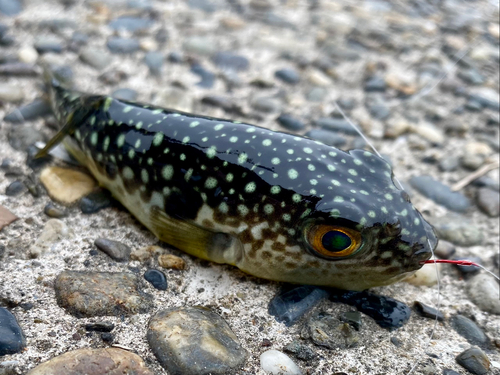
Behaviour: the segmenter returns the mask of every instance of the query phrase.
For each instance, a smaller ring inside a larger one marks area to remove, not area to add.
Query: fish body
[[[353,290],[361,290],[398,281],[421,267],[421,262],[430,258],[437,241],[432,228],[410,202],[408,195],[393,184],[391,167],[383,159],[363,150],[342,151],[313,140],[234,121],[206,117],[120,100],[105,96],[88,95],[68,90],[52,81],[51,94],[54,112],[63,128],[47,146],[47,150],[64,137],[66,147],[134,216],[160,239],[200,258],[233,265],[250,274],[267,279],[295,283],[321,285]]]

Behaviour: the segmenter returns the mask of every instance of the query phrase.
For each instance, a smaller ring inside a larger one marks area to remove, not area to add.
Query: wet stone
[[[8,141],[12,148],[19,151],[25,151],[32,145],[37,142],[42,141],[45,139],[44,135],[40,132],[32,127],[30,126],[23,125],[19,126],[13,126],[10,130],[8,134]]]
[[[89,65],[95,68],[100,70],[106,68],[112,62],[113,58],[107,51],[97,48],[90,46],[81,49],[79,55],[80,60]]]
[[[144,274],[144,279],[150,283],[153,287],[159,290],[167,290],[168,286],[167,280],[165,275],[163,272],[153,269],[148,269]]]
[[[94,179],[88,175],[75,170],[58,167],[47,167],[40,173],[40,182],[46,187],[48,194],[56,201],[68,205],[73,203],[92,192],[96,185],[96,183]]]
[[[486,176],[482,176],[471,183],[473,186],[482,187],[486,187],[490,189],[495,191],[499,191],[500,189],[500,185],[498,181]]]
[[[309,361],[313,359],[317,356],[315,352],[308,346],[304,344],[299,341],[296,340],[286,345],[283,349],[285,352],[293,354],[297,359],[300,359],[305,361]]]
[[[148,29],[153,25],[153,21],[151,19],[134,17],[127,16],[123,16],[113,20],[109,23],[109,27],[115,30],[125,30],[131,32],[144,31]]]
[[[21,351],[26,345],[26,341],[23,333],[21,328],[18,323],[15,317],[10,311],[3,307],[0,307],[0,356],[17,353]]]
[[[362,324],[362,320],[361,315],[358,311],[352,311],[348,312],[343,312],[340,316],[340,320],[351,325],[358,332]]]
[[[456,245],[465,247],[479,245],[483,243],[484,237],[482,230],[471,221],[471,220],[464,216],[456,214],[448,214],[440,218],[432,221],[432,223],[437,233],[439,238],[450,242]]]
[[[36,157],[40,149],[33,144],[27,148],[27,150],[26,165],[32,169],[32,170],[37,171],[45,166],[52,161],[53,158],[50,154],[42,157]]]
[[[121,375],[125,374],[144,375],[153,375],[153,372],[149,370],[141,357],[129,351],[118,348],[111,347],[94,349],[86,348],[70,351],[53,358],[48,361],[41,364],[29,371],[27,375],[45,375],[49,374],[54,375],[83,374],[88,375]]]
[[[85,329],[86,331],[97,332],[111,332],[115,327],[114,323],[108,322],[100,322],[96,323],[93,323],[85,324]]]
[[[140,280],[138,276],[131,273],[121,272],[117,273],[105,272],[67,271],[63,271],[57,277],[55,281],[55,290],[58,305],[63,308],[76,317],[87,317],[108,315],[115,316],[135,314],[148,312],[152,307],[152,296],[143,292],[140,288]]]
[[[484,375],[488,373],[490,368],[491,364],[488,358],[484,352],[480,349],[476,347],[471,347],[458,355],[456,358],[457,363],[464,367],[473,374],[478,375]]]
[[[137,39],[133,39],[118,37],[110,37],[107,42],[106,45],[110,52],[116,54],[130,54],[139,50],[141,45]]]
[[[324,298],[328,297],[328,292],[324,289],[312,286],[297,286],[293,287],[285,286],[270,300],[268,307],[269,314],[275,317],[278,322],[283,322],[286,326],[290,326],[294,324],[304,315],[320,302]]]
[[[167,309],[161,310],[153,316],[149,323],[147,338],[150,347],[160,363],[169,373],[188,375],[203,375],[208,374],[219,375],[236,372],[246,361],[247,353],[240,345],[236,336],[225,321],[218,315],[207,308],[199,307],[174,307]]]
[[[130,247],[120,242],[104,238],[99,238],[95,240],[94,244],[97,248],[105,253],[114,260],[120,262],[125,262],[130,259],[131,249]]]
[[[309,338],[314,344],[332,349],[347,349],[355,346],[360,342],[360,338],[353,327],[348,324],[341,321],[332,315],[325,312],[319,312],[310,317],[307,321],[301,333],[301,337],[305,339]]]
[[[453,211],[460,212],[464,212],[470,207],[470,203],[469,199],[459,192],[454,192],[447,186],[429,176],[423,175],[425,176],[415,176],[411,178],[408,183],[423,195],[441,205]]]
[[[151,51],[147,52],[144,58],[144,63],[148,66],[149,70],[152,75],[157,76],[161,75],[162,70],[164,63],[164,57],[163,53],[156,51]]]
[[[493,314],[500,315],[500,306],[499,287],[498,283],[491,275],[484,273],[480,273],[469,279],[466,288],[470,300],[483,311]]]
[[[285,354],[277,350],[271,350],[263,352],[260,356],[260,366],[266,373],[274,375],[301,375],[303,374],[299,367]]]
[[[120,100],[131,101],[135,101],[137,98],[138,94],[135,90],[127,88],[121,88],[112,92],[111,96],[115,98]]]
[[[244,71],[248,70],[249,66],[249,61],[246,57],[230,52],[217,52],[212,58],[214,64],[222,70],[232,70],[237,72]]]
[[[480,188],[477,193],[476,202],[479,208],[490,217],[498,217],[500,214],[500,197],[498,191],[494,191],[488,188]]]
[[[22,3],[18,0],[0,0],[0,13],[6,16],[13,16],[21,12],[22,10]]]
[[[330,146],[339,147],[339,148],[343,146],[347,143],[346,139],[341,135],[334,132],[322,129],[312,129],[305,134],[305,136],[323,143]]]
[[[27,189],[26,188],[26,187],[21,181],[17,180],[7,186],[5,191],[5,195],[10,196],[16,196],[20,194]]]
[[[460,315],[456,315],[450,318],[450,323],[454,330],[463,337],[472,345],[477,345],[483,348],[488,347],[490,343],[488,338],[478,325],[470,319],[464,316]]]
[[[313,123],[316,126],[326,129],[350,135],[358,135],[357,131],[353,127],[349,122],[343,119],[333,118],[319,118],[321,119],[314,120]]]
[[[300,80],[300,76],[298,72],[296,70],[292,69],[280,69],[275,72],[275,77],[289,84],[297,84]]]
[[[295,131],[300,131],[306,128],[305,124],[301,121],[290,115],[286,114],[282,114],[276,120],[280,125],[288,130]]]
[[[113,203],[113,199],[111,194],[108,190],[104,189],[99,189],[96,191],[94,191],[82,198],[79,203],[79,207],[83,214],[91,214],[96,213],[103,209],[110,207]]]
[[[212,95],[210,95],[202,98],[201,103],[212,106],[222,108],[226,111],[229,112],[237,110],[237,106],[229,99],[225,97]]]
[[[167,57],[168,61],[173,63],[177,63],[179,64],[184,62],[184,57],[181,53],[173,51],[174,52],[170,52]]]
[[[21,123],[32,120],[52,114],[52,110],[49,103],[42,99],[37,99],[31,103],[20,107],[9,113],[4,117],[4,122],[15,123]]]
[[[420,315],[427,318],[436,319],[440,321],[444,321],[444,316],[441,312],[434,308],[417,301],[415,301],[413,306],[415,310]]]
[[[64,48],[61,39],[57,37],[53,36],[44,36],[39,38],[34,42],[34,47],[39,54],[42,54],[50,52],[53,53],[61,53]]]

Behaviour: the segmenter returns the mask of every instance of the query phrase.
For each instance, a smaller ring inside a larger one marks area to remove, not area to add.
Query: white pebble
[[[288,356],[281,352],[277,350],[268,350],[260,355],[260,360],[261,368],[265,371],[274,375],[302,375],[302,371],[300,369]]]
[[[472,302],[478,306],[482,310],[494,314],[500,315],[500,305],[499,286],[492,275],[482,272],[475,276],[468,281],[467,291]]]
[[[436,265],[441,276],[441,265],[427,264],[405,279],[403,280],[406,282],[416,286],[432,286],[437,284],[437,278],[435,266],[436,268]]]
[[[30,46],[25,46],[27,47],[22,47],[18,52],[18,57],[20,62],[31,64],[31,63],[35,63],[38,58],[38,54],[36,50],[32,47]]]

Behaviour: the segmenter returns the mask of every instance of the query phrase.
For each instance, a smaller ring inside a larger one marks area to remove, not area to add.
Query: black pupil
[[[342,251],[346,249],[350,246],[352,242],[349,236],[343,232],[337,231],[328,231],[322,238],[322,244],[327,251],[335,252]]]

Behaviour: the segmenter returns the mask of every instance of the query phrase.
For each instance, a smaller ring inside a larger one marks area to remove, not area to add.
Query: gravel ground
[[[391,160],[397,177],[406,185],[415,205],[436,226],[450,222],[449,211],[461,211],[458,221],[471,220],[467,226],[483,236],[470,246],[456,245],[456,257],[479,257],[484,266],[498,275],[499,224],[498,215],[498,168],[491,171],[479,181],[460,190],[472,203],[465,209],[440,205],[407,184],[410,177],[428,175],[449,186],[499,158],[499,44],[499,6],[493,1],[370,1],[362,2],[334,1],[178,1],[74,0],[46,1],[24,0],[20,13],[9,16],[0,14],[0,23],[8,29],[0,34],[0,63],[47,63],[70,67],[76,86],[83,91],[108,94],[127,87],[121,94],[136,96],[136,100],[212,116],[231,118],[287,132],[275,119],[284,112],[306,124],[300,135],[310,130],[319,118],[339,118],[333,101],[338,101],[352,120],[358,123],[380,152]],[[0,203],[21,218],[0,231],[0,304],[14,313],[27,338],[26,350],[0,358],[0,365],[11,366],[12,374],[23,374],[40,363],[73,349],[106,347],[99,336],[82,331],[83,326],[100,318],[75,318],[56,305],[53,282],[62,270],[126,271],[135,266],[142,274],[148,268],[139,262],[117,263],[104,256],[90,256],[94,240],[100,236],[123,242],[134,249],[159,242],[126,211],[110,207],[87,216],[77,207],[68,207],[68,216],[62,219],[73,234],[51,244],[50,250],[37,259],[29,259],[29,250],[50,218],[42,212],[50,199],[45,193],[36,198],[23,188],[18,195],[7,195],[7,187],[16,180],[24,181],[33,171],[26,165],[27,141],[46,141],[53,133],[49,119],[38,118],[20,123],[0,121],[0,162],[8,158],[21,174],[16,176],[0,169]],[[447,369],[469,374],[454,358],[472,345],[452,328],[448,319],[458,313],[473,319],[494,344],[484,351],[491,362],[490,373],[500,374],[500,316],[483,310],[470,300],[468,290],[472,278],[449,266],[441,267],[440,309],[447,320],[438,323],[413,313],[409,323],[392,332],[379,327],[365,315],[358,347],[333,351],[304,341],[318,356],[311,361],[293,360],[307,374],[405,374],[419,361],[415,374],[440,374]],[[203,305],[223,316],[250,355],[243,369],[234,374],[266,374],[260,367],[259,355],[270,348],[282,351],[285,345],[300,338],[301,323],[287,328],[267,313],[267,305],[281,285],[247,276],[233,268],[203,262],[171,249],[188,264],[185,271],[165,270],[169,285],[167,292],[148,286],[146,291],[154,296],[156,308]],[[150,313],[104,319],[115,323],[114,343],[128,347],[141,356],[154,374],[165,374],[145,340]],[[38,76],[2,73],[0,83],[0,119],[42,95],[42,79]],[[438,300],[438,288],[400,283],[372,291],[412,305],[415,300],[433,306]],[[112,21],[125,15],[151,20],[134,32],[112,29]],[[316,307],[334,315],[352,309],[344,305],[323,301]],[[345,141],[342,150],[364,145],[355,135],[332,132]],[[497,192],[483,206],[475,200],[482,186]],[[19,2],[2,0],[0,10],[6,13]],[[113,47],[113,37],[138,40]],[[223,97],[223,108],[207,104]],[[238,57],[230,59],[217,53],[229,51]],[[393,345],[391,338],[400,339],[400,346]],[[445,162],[457,165],[444,169]]]

